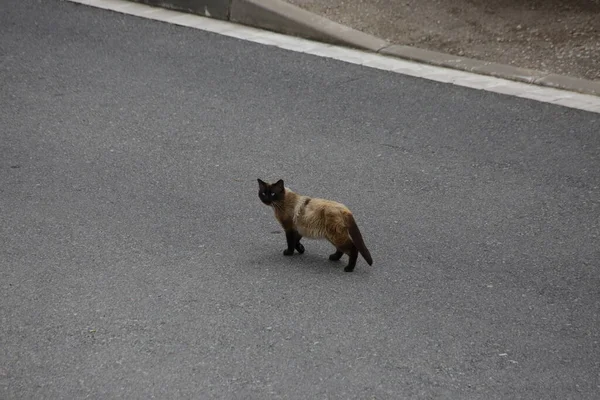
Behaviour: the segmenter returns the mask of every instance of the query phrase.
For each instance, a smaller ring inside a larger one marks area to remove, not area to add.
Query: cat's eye
[[[275,196],[275,193],[272,193],[270,194],[272,198],[273,197]]]

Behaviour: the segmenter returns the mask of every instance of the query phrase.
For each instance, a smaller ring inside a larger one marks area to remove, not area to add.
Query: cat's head
[[[259,190],[258,195],[260,200],[265,204],[270,206],[274,202],[283,201],[285,193],[284,181],[280,179],[275,184],[269,184],[257,178],[259,186]]]

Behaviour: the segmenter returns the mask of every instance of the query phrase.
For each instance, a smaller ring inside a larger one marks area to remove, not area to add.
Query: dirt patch
[[[293,4],[340,23],[387,40],[395,44],[401,44],[510,65],[600,81],[600,0],[541,0],[537,1],[501,0],[457,0],[453,1],[431,0],[408,0],[400,1],[378,0],[287,0]]]

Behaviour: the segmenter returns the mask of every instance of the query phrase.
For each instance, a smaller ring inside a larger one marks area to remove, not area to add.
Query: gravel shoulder
[[[391,2],[384,0],[348,0],[332,2],[328,0],[287,0],[292,4],[340,23],[387,40],[395,44],[401,44],[494,62],[592,80],[600,80],[600,0],[559,0],[537,1],[499,0],[494,2],[479,0],[460,0],[449,2],[434,0],[407,0],[399,2]]]

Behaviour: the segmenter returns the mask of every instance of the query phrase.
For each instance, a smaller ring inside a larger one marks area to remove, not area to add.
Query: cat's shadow
[[[326,274],[328,275],[333,274],[337,275],[342,274],[352,275],[357,273],[361,274],[366,272],[358,265],[352,273],[343,271],[348,262],[347,255],[338,261],[332,261],[328,259],[329,254],[323,254],[315,252],[306,251],[302,254],[295,253],[293,256],[284,256],[282,250],[279,252],[275,252],[259,257],[255,256],[250,259],[251,264],[259,268],[270,267],[293,268],[294,271],[303,270],[312,273]]]

